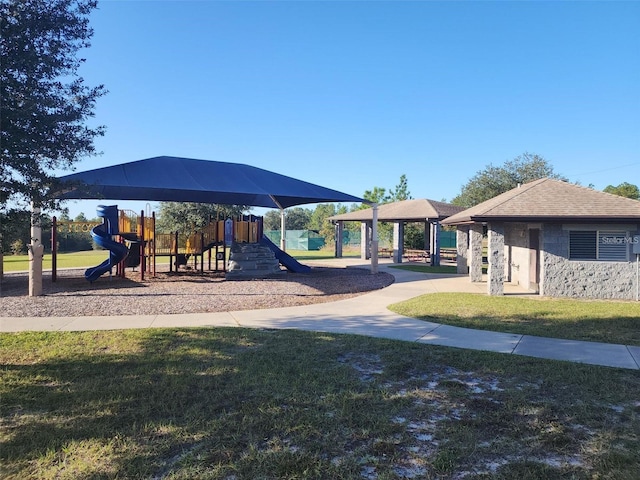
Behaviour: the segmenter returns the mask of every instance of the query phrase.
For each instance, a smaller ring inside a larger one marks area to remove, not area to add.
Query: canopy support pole
[[[378,273],[378,233],[377,229],[378,215],[378,207],[377,203],[372,203],[372,233],[371,248],[370,252],[371,256],[371,273],[374,274]]]
[[[286,229],[285,210],[276,199],[273,195],[269,195],[272,201],[277,205],[280,210],[281,219],[281,231],[280,248],[282,251],[286,251],[286,239],[285,237],[286,233]]]

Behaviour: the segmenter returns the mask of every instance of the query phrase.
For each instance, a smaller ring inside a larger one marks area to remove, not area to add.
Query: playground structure
[[[229,247],[233,242],[240,243],[257,243],[262,235],[262,217],[247,215],[235,218],[219,219],[209,219],[209,224],[195,232],[188,235],[177,232],[154,234],[154,242],[152,250],[149,254],[154,257],[159,256],[169,256],[170,264],[170,272],[178,271],[179,266],[183,265],[187,267],[192,258],[192,269],[204,272],[205,260],[205,254],[207,258],[208,270],[217,272],[226,271],[226,263]]]
[[[146,217],[143,211],[138,215],[131,211],[118,210],[117,206],[110,206],[98,205],[97,210],[97,216],[103,219],[103,223],[89,222],[65,221],[59,222],[55,216],[52,219],[51,239],[52,257],[52,281],[56,282],[57,274],[58,233],[66,232],[89,232],[94,242],[101,247],[109,251],[109,258],[99,265],[85,270],[85,278],[92,283],[105,273],[112,273],[112,269],[116,267],[116,275],[124,277],[126,267],[140,267],[141,279],[144,279],[145,272],[150,271],[155,275],[155,261],[148,255],[147,246],[153,243],[155,228],[155,214]],[[141,264],[141,259],[148,261]]]
[[[169,272],[177,271],[181,265],[187,266],[192,259],[192,269],[204,273],[206,255],[208,259],[208,271],[226,272],[228,251],[231,243],[260,243],[263,238],[262,225],[262,217],[250,215],[224,219],[209,219],[208,225],[190,235],[177,232],[167,233],[157,233],[155,213],[141,211],[140,215],[124,210],[118,210],[116,206],[98,206],[96,214],[103,219],[103,223],[89,222],[58,222],[55,216],[52,220],[52,281],[56,282],[57,258],[57,234],[59,230],[79,228],[83,231],[89,231],[97,244],[109,251],[109,257],[102,264],[85,270],[85,278],[92,283],[115,267],[117,276],[124,277],[126,267],[140,267],[140,276],[143,281],[146,273],[156,276],[156,258],[169,256]],[[283,251],[284,256],[278,258],[289,270],[294,264]]]
[[[91,229],[91,235],[96,244],[109,251],[109,257],[102,263],[95,267],[88,268],[85,272],[85,278],[92,283],[105,273],[121,263],[129,256],[129,248],[124,244],[113,240],[113,236],[119,235],[118,214],[117,206],[97,206],[97,215],[103,218],[104,222]],[[122,238],[126,238],[124,232]]]

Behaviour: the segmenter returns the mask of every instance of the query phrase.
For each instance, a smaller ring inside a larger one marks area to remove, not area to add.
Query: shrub
[[[11,251],[13,255],[20,255],[25,253],[25,246],[24,242],[20,239],[15,239],[11,244]]]

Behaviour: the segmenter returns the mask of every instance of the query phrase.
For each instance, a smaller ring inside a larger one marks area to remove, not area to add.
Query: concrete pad
[[[353,334],[410,341],[415,341],[439,325],[401,316],[387,310],[375,309],[370,310],[365,307],[361,310],[350,308],[335,308],[336,305],[344,302],[334,302],[334,308],[321,309],[314,305],[276,309],[239,311],[233,312],[233,316],[239,325],[246,328],[291,329],[310,331],[345,334]]]
[[[629,351],[636,364],[637,368],[639,368],[640,370],[640,347],[636,346],[626,346]]]
[[[420,343],[424,343],[437,345],[505,353],[512,353],[522,336],[514,334],[477,330],[445,325],[442,325],[437,328],[418,340]]]
[[[160,315],[156,316],[151,326],[152,328],[195,327],[238,327],[239,325],[233,316],[231,312],[217,312],[215,313],[202,313],[180,314],[174,314]]]
[[[95,316],[73,317],[69,319],[71,321],[58,330],[62,331],[83,331],[106,330],[118,330],[142,328],[149,328],[155,319],[155,315],[143,315],[139,316]]]
[[[541,358],[569,361],[588,364],[621,368],[639,369],[627,346],[622,345],[608,344],[603,343],[547,338],[531,336],[524,336],[514,352],[515,354]]]
[[[73,320],[73,318],[67,317],[2,317],[0,320],[0,332],[40,331],[58,331]]]

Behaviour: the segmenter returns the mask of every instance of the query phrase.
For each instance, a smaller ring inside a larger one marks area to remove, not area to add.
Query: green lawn
[[[314,260],[335,259],[335,255],[333,249],[323,249],[315,251],[299,250],[292,250],[288,249],[286,252],[300,261],[310,260]],[[360,257],[360,251],[343,251],[343,257],[347,258]]]
[[[422,265],[418,264],[407,264],[403,265],[394,265],[390,267],[400,269],[422,273],[438,273],[453,274],[457,274],[457,267],[450,265],[432,266],[425,264]],[[486,275],[488,267],[485,264],[482,268],[482,273]]]
[[[455,266],[446,265],[442,266],[418,265],[412,264],[405,265],[395,265],[390,267],[393,268],[422,273],[454,274],[458,273]]]
[[[638,404],[640,374],[631,371],[337,334],[219,328],[0,334],[0,447],[0,476],[4,479],[349,479],[458,478],[481,479],[640,479],[640,408]]]
[[[530,298],[520,298],[516,296],[499,297],[465,293],[437,293],[424,295],[390,306],[391,310],[402,315],[444,324],[477,329],[512,333],[640,346],[640,303],[636,302],[576,300],[572,299]]]
[[[96,265],[100,263],[106,259],[108,254],[105,250],[91,250],[71,253],[58,253],[58,268],[73,268],[88,267]],[[29,260],[28,255],[4,255],[4,272],[24,271],[28,270]],[[313,251],[293,250],[289,250],[288,253],[301,261],[310,260],[330,259],[334,257],[333,253],[326,250]],[[51,255],[45,253],[43,263],[43,269],[51,269]],[[168,262],[168,257],[157,257],[159,262]],[[357,257],[360,254],[351,252],[344,255],[346,257],[353,256]]]
[[[57,264],[58,268],[64,268],[87,267],[99,264],[108,257],[108,252],[104,250],[90,250],[70,253],[58,253]],[[26,271],[29,267],[29,259],[28,255],[4,255],[4,272],[21,271]],[[51,254],[45,254],[43,260],[43,269],[51,269]]]

